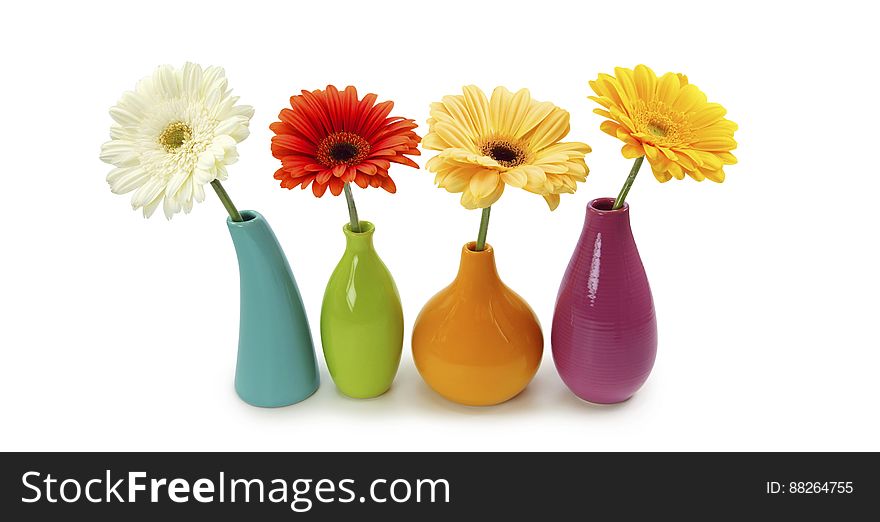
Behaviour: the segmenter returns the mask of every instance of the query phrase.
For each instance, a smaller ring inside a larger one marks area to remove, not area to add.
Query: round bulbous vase
[[[584,227],[560,286],[553,321],[551,339],[553,358],[559,374],[570,390],[581,399],[594,403],[611,404],[627,400],[645,383],[654,365],[657,346],[657,328],[653,300],[646,274],[631,231],[628,203],[618,210],[612,210],[614,198],[599,198],[588,203]]]
[[[353,232],[348,224],[342,228],[347,242],[345,252],[332,274],[325,290],[321,314],[321,334],[324,354],[332,379],[342,393],[353,398],[372,398],[383,394],[390,388],[398,370],[403,345],[403,312],[397,287],[388,269],[378,255],[373,244],[374,225],[366,221],[360,221],[361,232]]]
[[[227,218],[227,224],[237,255],[240,277],[240,316],[238,354],[234,380],[236,393],[246,403],[261,407],[280,407],[300,402],[314,393],[319,385],[319,377],[309,324],[296,282],[287,259],[270,226],[263,216],[257,212],[247,210],[240,212],[244,220],[238,223]]]
[[[474,251],[475,243],[463,246],[458,274],[452,283],[433,297],[422,309],[415,323],[412,336],[413,357],[420,375],[433,390],[450,401],[469,406],[487,406],[502,403],[514,397],[524,390],[537,372],[543,352],[543,336],[537,317],[527,303],[500,280],[496,267],[494,251],[489,244],[481,251]]]

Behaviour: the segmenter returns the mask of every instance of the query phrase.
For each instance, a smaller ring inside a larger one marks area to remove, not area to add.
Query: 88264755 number
[[[843,482],[830,481],[822,482],[816,481],[812,482],[808,481],[806,482],[790,482],[788,485],[788,492],[796,494],[848,494],[853,493],[853,482]]]

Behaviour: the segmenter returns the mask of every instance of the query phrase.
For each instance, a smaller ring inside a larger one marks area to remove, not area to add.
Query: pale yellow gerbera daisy
[[[569,132],[569,113],[548,102],[539,102],[532,99],[527,88],[513,93],[503,87],[495,88],[490,101],[477,86],[465,86],[462,95],[450,95],[431,105],[429,130],[422,143],[424,148],[442,151],[427,162],[426,168],[436,174],[435,183],[450,192],[461,193],[461,204],[468,209],[487,208],[499,199],[506,184],[543,196],[552,210],[558,206],[560,193],[575,193],[577,182],[584,182],[589,172],[583,157],[592,150],[586,143],[560,142]]]
[[[615,68],[615,76],[601,74],[590,85],[597,95],[589,98],[603,106],[594,112],[609,119],[601,123],[601,130],[625,142],[621,152],[626,158],[635,159],[644,156],[650,164],[654,175],[661,183],[673,178],[683,179],[686,174],[699,182],[706,178],[719,183],[725,179],[724,166],[736,163],[736,158],[730,151],[738,146],[733,136],[738,124],[724,118],[726,111],[720,104],[707,102],[707,97],[682,74],[667,73],[658,78],[652,70],[644,65],[638,65],[635,69]]]

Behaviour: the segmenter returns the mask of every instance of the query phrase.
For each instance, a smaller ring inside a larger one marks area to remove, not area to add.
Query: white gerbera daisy
[[[110,113],[115,123],[111,128],[111,140],[102,146],[101,160],[116,167],[106,177],[113,193],[124,194],[134,191],[131,200],[133,209],[143,208],[144,217],[150,217],[161,202],[167,219],[182,210],[187,214],[192,208],[194,200],[202,203],[205,197],[204,184],[227,179],[226,166],[238,160],[236,145],[249,135],[248,125],[254,111],[251,106],[237,105],[238,97],[232,95],[221,67],[203,67],[188,62],[181,70],[167,65],[159,67],[154,74],[141,80],[133,91],[125,92]]]

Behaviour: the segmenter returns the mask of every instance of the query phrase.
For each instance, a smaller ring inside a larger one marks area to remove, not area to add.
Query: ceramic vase
[[[574,394],[586,401],[606,404],[622,402],[631,397],[647,380],[655,360],[657,344],[657,329],[652,294],[631,230],[628,204],[617,210],[611,210],[614,201],[611,197],[592,200],[588,205],[584,227],[559,289],[552,327],[551,340],[554,363],[563,381]]]
[[[359,233],[352,232],[350,225],[345,225],[343,229],[346,241],[346,248],[327,285],[322,305],[321,320],[321,335],[325,358],[331,375],[337,387],[343,394],[355,398],[372,398],[385,393],[390,387],[395,377],[400,361],[403,339],[403,314],[398,290],[390,273],[373,246],[374,224],[361,220]]]
[[[242,211],[243,222],[226,221],[237,254],[240,276],[240,317],[238,354],[235,375],[235,389],[240,398],[251,405],[263,407],[280,407],[300,402],[314,393],[320,384],[311,333],[298,288],[286,257],[271,228],[263,216],[254,211]]]
[[[475,251],[473,242],[463,246],[458,274],[452,284],[437,294],[424,306],[415,323],[412,338],[413,356],[419,373],[432,389],[450,401],[471,406],[487,406],[501,403],[515,397],[529,384],[538,369],[543,351],[543,335],[537,318],[527,303],[500,280],[496,267],[494,250],[488,244],[483,251]]]

